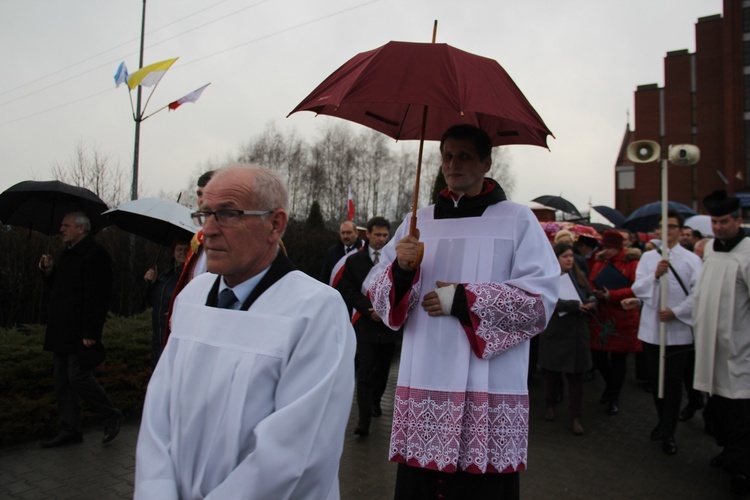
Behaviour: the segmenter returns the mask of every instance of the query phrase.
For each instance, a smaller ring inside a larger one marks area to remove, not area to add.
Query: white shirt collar
[[[245,302],[254,289],[260,281],[266,274],[270,268],[269,266],[258,274],[243,282],[231,288],[238,300],[238,302],[234,305],[233,309],[240,309],[241,305]],[[225,289],[230,288],[226,283],[222,276],[220,283],[218,292],[220,293]]]

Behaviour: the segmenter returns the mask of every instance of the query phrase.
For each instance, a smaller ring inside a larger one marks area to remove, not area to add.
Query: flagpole
[[[131,200],[136,200],[138,197],[138,181],[139,159],[140,127],[142,119],[141,103],[142,99],[142,88],[138,84],[137,93],[137,100],[135,117],[135,136],[134,143],[133,166],[132,182],[131,189]],[[140,52],[139,67],[143,68],[144,58],[145,23],[146,9],[146,0],[143,0],[141,36],[140,39]]]
[[[142,117],[141,121],[145,121],[145,120],[163,110],[169,107],[169,104],[166,105],[147,115],[143,117]]]

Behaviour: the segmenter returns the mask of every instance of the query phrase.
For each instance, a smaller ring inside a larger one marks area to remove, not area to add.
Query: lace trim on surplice
[[[546,323],[544,306],[541,296],[510,285],[493,283],[465,284],[465,290],[472,323],[471,325],[462,324],[476,355],[482,358],[490,358],[530,338],[544,330]]]
[[[479,392],[453,392],[425,390],[399,386],[396,391],[392,432],[389,456],[389,460],[429,469],[452,472],[458,469],[475,473],[491,473],[521,471],[525,469],[527,456],[529,404],[527,395],[490,394]]]
[[[416,281],[412,285],[407,295],[401,300],[399,304],[394,304],[395,300],[395,291],[392,273],[392,266],[397,264],[391,263],[386,270],[379,274],[371,285],[368,291],[369,296],[374,309],[381,318],[387,318],[387,324],[394,328],[400,328],[406,320],[408,313],[415,308],[419,301],[421,288],[421,272],[417,271]]]

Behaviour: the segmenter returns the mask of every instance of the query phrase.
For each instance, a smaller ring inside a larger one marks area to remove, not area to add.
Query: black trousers
[[[102,387],[94,376],[91,370],[82,368],[76,354],[60,353],[54,353],[54,370],[53,374],[57,407],[62,431],[69,433],[81,434],[82,430],[80,419],[80,413],[78,399],[82,398],[105,421],[120,415],[119,411],[114,407]]]
[[[373,405],[379,405],[387,385],[390,366],[395,348],[395,343],[375,343],[361,342],[357,344],[356,365],[357,402],[359,413],[359,419],[358,426],[365,429],[369,429]]]
[[[750,477],[750,399],[731,399],[712,394],[709,398],[709,403],[713,425],[714,436],[718,445],[723,447],[721,465],[734,474],[743,474]]]
[[[591,353],[594,368],[602,374],[605,384],[604,399],[610,403],[619,404],[619,397],[625,380],[627,368],[627,353],[592,350]]]
[[[473,474],[460,471],[449,473],[398,464],[394,500],[433,500],[438,498],[448,500],[481,500],[486,499],[509,500],[516,500],[520,498],[520,481],[518,472],[503,474]]]
[[[683,345],[666,346],[665,355],[664,384],[663,399],[658,397],[659,351],[660,346],[642,341],[643,350],[646,360],[648,371],[649,382],[651,386],[653,399],[662,433],[666,435],[674,435],[677,426],[681,403],[683,382],[686,365],[690,359],[690,354],[694,352],[693,344]]]
[[[687,352],[687,360],[685,365],[685,369],[683,377],[683,383],[688,395],[688,403],[694,408],[699,409],[705,406],[703,393],[693,388],[694,376],[695,355],[695,351],[694,350]]]

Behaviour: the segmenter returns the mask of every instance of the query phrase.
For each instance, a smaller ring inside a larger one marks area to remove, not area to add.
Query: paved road
[[[698,417],[687,423],[680,423],[676,437],[680,450],[676,456],[667,456],[661,450],[661,443],[649,441],[649,434],[655,422],[651,398],[633,378],[632,364],[621,401],[621,414],[613,417],[606,416],[597,402],[603,388],[600,377],[586,384],[584,390],[584,436],[573,436],[565,402],[559,408],[557,422],[545,422],[541,376],[534,377],[530,384],[532,402],[530,429],[529,470],[521,474],[521,492],[524,499],[677,499],[684,500],[733,499],[727,474],[709,466],[708,462],[719,450],[702,430],[702,420]],[[86,429],[83,444],[56,449],[41,450],[35,442],[0,449],[0,498],[27,499],[108,499],[131,498],[133,489],[135,445],[138,429],[138,421],[129,421],[124,425],[120,436],[106,447],[100,444],[101,428]],[[357,416],[352,411],[340,468],[341,493],[344,500],[383,500],[392,498],[396,466],[387,460],[390,417],[386,415],[373,421],[370,437],[362,439],[353,434]],[[395,389],[396,367],[394,363],[384,406],[388,408]]]

